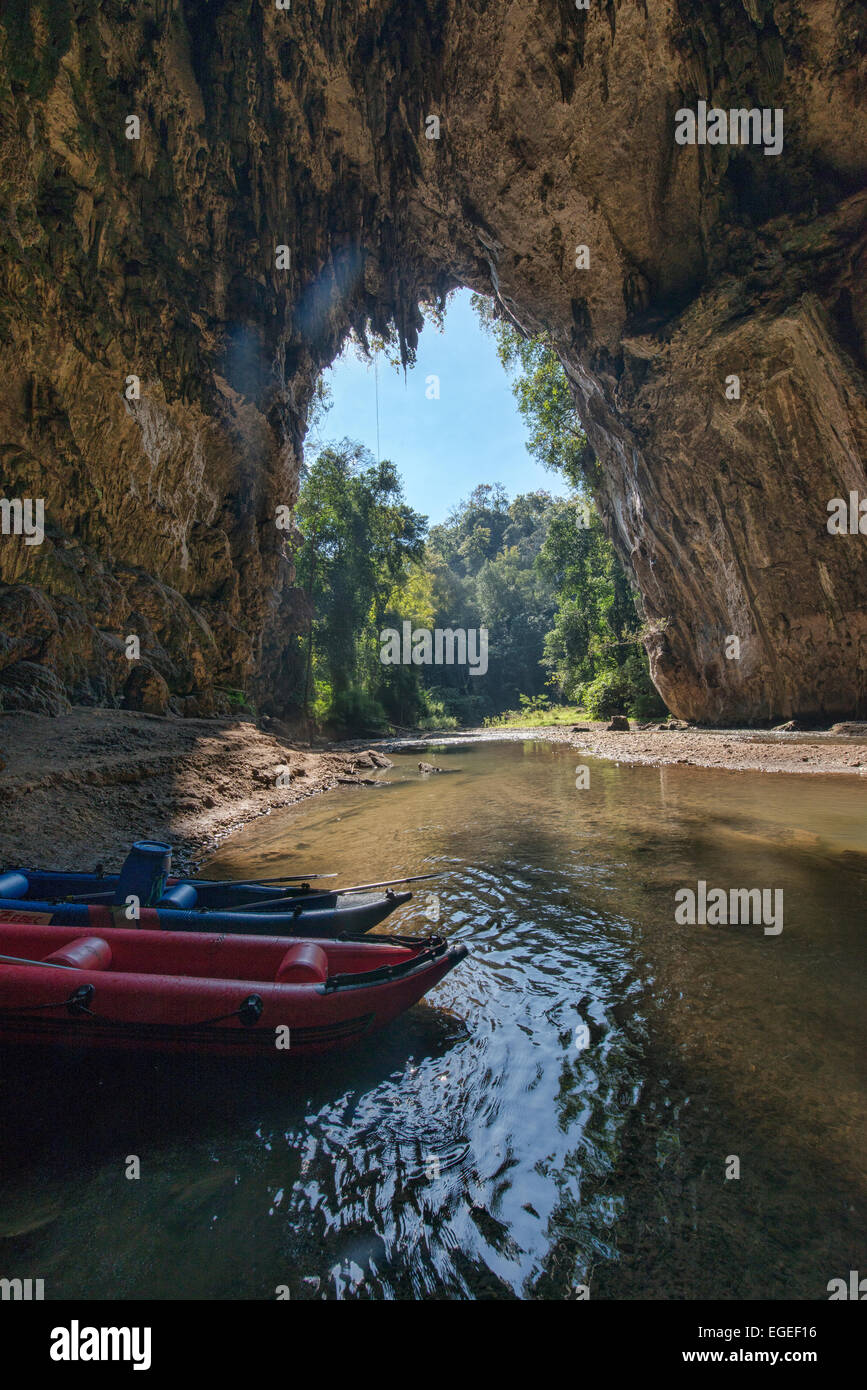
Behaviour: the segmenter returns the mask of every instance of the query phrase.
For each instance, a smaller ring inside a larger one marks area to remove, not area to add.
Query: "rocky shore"
[[[380,749],[406,752],[427,747],[432,743],[449,744],[482,740],[518,740],[535,739],[568,744],[583,754],[618,762],[651,765],[684,765],[722,770],[867,776],[867,723],[837,724],[825,731],[721,729],[700,728],[681,724],[639,726],[631,723],[628,729],[611,729],[603,722],[589,722],[576,726],[549,726],[485,728],[377,744]]]

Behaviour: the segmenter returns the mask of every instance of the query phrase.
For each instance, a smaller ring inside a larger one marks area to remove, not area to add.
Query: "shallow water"
[[[439,899],[439,930],[468,944],[471,955],[420,1005],[351,1055],[288,1065],[68,1057],[40,1061],[4,1050],[0,1078],[0,1275],[45,1278],[47,1297],[272,1298],[283,1284],[293,1297],[573,1297],[583,1283],[595,1298],[827,1298],[827,1282],[863,1265],[865,1197],[865,900],[867,896],[867,789],[861,781],[614,765],[589,761],[590,788],[577,789],[574,751],[529,740],[430,750],[448,774],[420,778],[417,754],[399,756],[379,787],[346,787],[255,823],[228,843],[206,869],[215,876],[341,871],[341,885],[440,869],[443,875],[379,929],[427,934]],[[702,878],[712,887],[784,889],[784,931],[771,937],[760,926],[693,927],[674,922],[674,892]],[[141,1178],[125,1177],[130,1155],[141,1158]]]

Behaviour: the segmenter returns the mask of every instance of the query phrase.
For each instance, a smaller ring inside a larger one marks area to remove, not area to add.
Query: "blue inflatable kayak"
[[[156,884],[122,874],[110,875],[18,869],[0,873],[0,922],[40,921],[52,925],[73,925],[101,931],[114,926],[171,930],[238,933],[275,936],[330,937],[367,932],[413,896],[410,892],[356,893],[298,891],[251,882],[179,879],[164,875]]]

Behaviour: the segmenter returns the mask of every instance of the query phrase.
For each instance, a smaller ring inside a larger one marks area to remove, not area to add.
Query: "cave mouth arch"
[[[467,288],[451,292],[442,314],[425,306],[426,319],[412,362],[401,366],[398,345],[371,344],[371,354],[365,355],[362,345],[351,338],[320,378],[325,403],[314,396],[304,442],[304,463],[309,464],[324,445],[350,439],[366,446],[375,460],[389,460],[396,466],[404,482],[407,502],[435,525],[445,521],[449,511],[463,501],[474,485],[501,484],[510,496],[539,489],[561,498],[572,489],[562,473],[544,465],[529,449],[530,426],[521,412],[514,388],[516,366],[504,366],[494,332]]]
[[[591,659],[586,651],[555,667],[545,661],[545,639],[560,619],[562,578],[535,568],[536,557],[551,534],[546,556],[569,520],[581,517],[574,473],[560,471],[548,450],[545,465],[530,446],[542,416],[521,409],[518,381],[532,369],[515,356],[513,339],[493,330],[490,303],[458,289],[440,312],[425,305],[426,320],[413,361],[402,369],[397,346],[349,344],[324,376],[325,408],[317,388],[295,520],[301,537],[294,549],[295,579],[315,609],[318,621],[298,645],[305,653],[299,706],[334,727],[356,728],[368,710],[405,728],[440,711],[445,722],[476,723],[535,698],[570,705],[580,655],[583,678],[589,680]],[[665,713],[650,694],[633,646],[620,645],[620,638],[633,638],[638,621],[621,573],[617,570],[610,653],[594,668],[631,655],[629,691],[649,713]],[[607,553],[597,570],[602,584],[613,559],[594,526],[591,551]],[[359,550],[351,517],[370,515],[369,543]],[[394,533],[380,506],[405,509],[405,525]],[[382,669],[409,662],[410,632],[418,635],[411,672]],[[336,570],[335,551],[344,555],[347,580]],[[557,405],[569,396],[559,375]],[[456,658],[453,640],[464,641],[464,655]],[[575,447],[555,459],[572,464]],[[346,615],[351,611],[354,640],[350,643]],[[393,635],[404,634],[394,656]],[[477,643],[487,651],[480,664]]]
[[[669,375],[678,353],[694,365],[697,345],[680,327],[677,313],[659,325],[623,342],[615,355],[579,336],[576,321],[588,327],[571,299],[566,343],[560,332],[558,352],[604,471],[596,499],[609,535],[641,595],[647,617],[646,642],[654,681],[676,716],[707,723],[767,723],[779,718],[860,717],[865,711],[864,607],[857,546],[827,548],[827,503],[840,476],[864,474],[857,440],[863,437],[863,378],[853,353],[852,316],[847,312],[841,342],[832,337],[837,319],[814,295],[802,294],[797,303],[732,326],[724,298],[721,342],[697,384],[684,371],[674,383]],[[746,409],[728,398],[729,366],[743,364],[772,386]],[[553,331],[534,303],[526,310],[494,293],[511,320],[528,331]],[[753,437],[773,435],[768,454],[777,461],[773,483],[762,475]],[[784,417],[790,438],[802,430],[807,451],[801,460],[781,453]],[[689,302],[684,317],[719,308],[712,290]],[[818,381],[812,366],[828,353],[840,355],[833,373]],[[647,401],[659,400],[662,370],[672,411],[654,404],[651,423]],[[852,434],[841,451],[835,421],[851,421]],[[391,325],[420,325],[409,310],[384,321]],[[793,514],[792,495],[812,494],[811,505]],[[494,283],[478,279],[464,287],[491,294]],[[828,565],[837,561],[843,578],[830,580]],[[812,459],[824,466],[815,477],[806,472]],[[647,448],[651,433],[662,436],[662,443]],[[682,432],[676,451],[666,441]],[[706,402],[717,397],[710,421]],[[387,268],[377,283],[390,284]],[[839,293],[848,306],[851,289]]]
[[[653,678],[673,713],[709,723],[867,714],[867,584],[861,532],[832,535],[826,525],[830,500],[864,495],[867,217],[865,115],[856,77],[863,43],[840,12],[797,0],[783,29],[764,7],[600,4],[578,12],[567,0],[372,0],[361,14],[326,0],[284,11],[239,0],[137,9],[110,26],[90,4],[46,40],[34,0],[23,0],[28,22],[5,34],[4,71],[14,117],[0,131],[4,181],[0,421],[9,491],[44,498],[49,534],[38,557],[5,544],[0,553],[6,689],[39,679],[45,702],[125,698],[124,636],[134,627],[145,639],[156,707],[171,695],[185,712],[221,705],[213,693],[251,678],[278,700],[287,658],[282,636],[304,619],[273,528],[274,507],[293,496],[312,384],[351,326],[391,324],[409,347],[419,331],[417,304],[460,285],[495,295],[520,326],[553,338],[602,473],[597,500],[608,532],[644,599]],[[675,113],[705,99],[786,111],[782,154],[674,143]],[[128,113],[140,114],[140,138],[125,137]]]

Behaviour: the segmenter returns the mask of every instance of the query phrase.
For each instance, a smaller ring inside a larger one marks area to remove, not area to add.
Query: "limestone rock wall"
[[[395,325],[410,350],[420,327],[418,302],[462,283],[496,295],[520,326],[553,335],[601,468],[594,484],[608,529],[643,593],[654,679],[677,715],[710,721],[867,712],[867,590],[863,537],[827,534],[827,501],[867,487],[864,468],[867,313],[863,6],[841,0],[591,0],[587,12],[564,0],[293,0],[289,11],[255,0],[6,0],[0,20],[0,496],[44,498],[47,536],[40,546],[0,536],[0,691],[5,701],[56,709],[66,699],[201,712],[224,707],[224,689],[244,688],[278,712],[294,681],[292,636],[308,617],[292,575],[292,535],[274,525],[278,506],[293,503],[307,405],[318,370],[332,360],[350,327]],[[675,112],[701,101],[784,111],[784,151],[674,143]],[[140,634],[142,662],[135,672],[123,648],[128,633]],[[140,140],[125,138],[127,116],[140,118]],[[440,117],[440,139],[425,138],[427,116]],[[128,376],[141,379],[140,400],[125,398]],[[590,268],[576,269],[576,246],[588,247]],[[729,375],[740,377],[740,399],[725,396]],[[728,637],[739,637],[740,659],[725,655]],[[276,247],[288,247],[289,268],[277,268]]]

